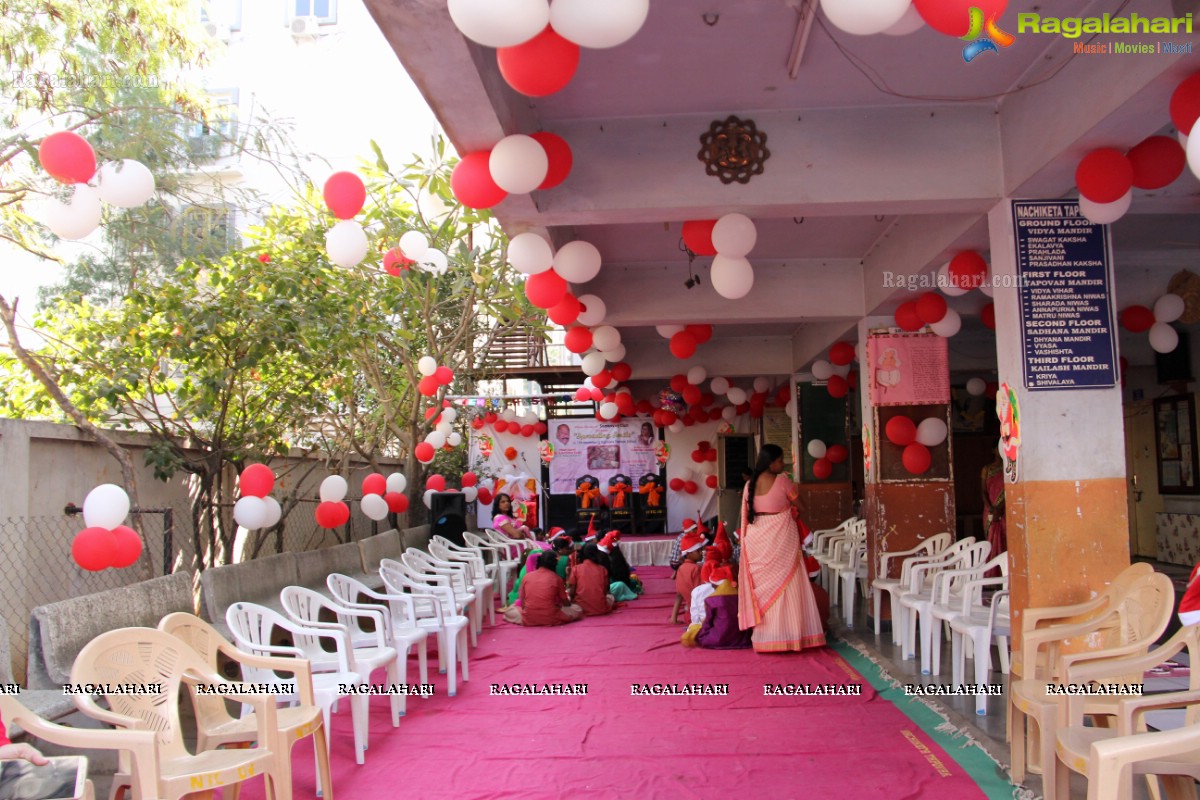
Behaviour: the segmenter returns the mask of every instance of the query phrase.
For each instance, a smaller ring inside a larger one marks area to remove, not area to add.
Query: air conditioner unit
[[[209,22],[205,24],[205,33],[211,38],[226,42],[230,41],[231,33],[229,26],[213,22]]]
[[[312,16],[295,17],[291,22],[290,27],[293,38],[299,40],[308,40],[315,39],[319,34],[319,22],[317,18]]]

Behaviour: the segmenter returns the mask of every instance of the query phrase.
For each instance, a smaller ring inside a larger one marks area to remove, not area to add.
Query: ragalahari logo
[[[970,7],[969,12],[969,29],[967,33],[959,38],[971,42],[963,48],[963,59],[968,63],[983,52],[989,51],[999,53],[998,47],[1008,47],[1015,41],[1015,37],[999,28],[993,16],[985,19],[983,10],[977,7]]]

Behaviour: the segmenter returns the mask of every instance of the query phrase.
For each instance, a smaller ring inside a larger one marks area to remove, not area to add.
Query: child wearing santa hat
[[[752,646],[753,629],[740,630],[738,619],[738,592],[735,574],[729,564],[722,564],[711,571],[709,581],[717,587],[704,601],[705,605],[703,622],[694,640],[698,646],[710,649],[737,649],[748,648]]]
[[[693,520],[688,518],[683,520],[683,531],[676,539],[673,544],[669,560],[672,570],[677,570],[683,562],[682,543],[684,538],[690,533],[694,533],[698,528],[697,523]]]
[[[608,592],[610,581],[607,567],[604,565],[599,547],[592,543],[587,543],[580,552],[578,565],[572,571],[568,579],[567,584],[574,602],[582,608],[585,616],[595,616],[607,614],[611,611],[615,602],[614,596]]]
[[[669,623],[678,625],[681,603],[689,602],[693,591],[701,582],[701,569],[698,563],[702,557],[702,549],[707,545],[707,541],[696,529],[689,533],[685,533],[680,545],[683,560],[676,573],[676,587],[677,593]]]
[[[606,555],[610,578],[610,593],[614,595],[618,601],[624,601],[636,599],[642,592],[642,584],[634,575],[619,545],[620,532],[613,529],[607,533],[599,545],[599,550]]]
[[[705,548],[704,563],[701,569],[701,583],[692,591],[689,608],[690,618],[690,625],[681,638],[681,643],[686,646],[695,646],[695,636],[699,633],[705,616],[705,600],[716,591],[716,587],[711,580],[713,570],[721,565],[722,559],[720,551],[715,545]]]

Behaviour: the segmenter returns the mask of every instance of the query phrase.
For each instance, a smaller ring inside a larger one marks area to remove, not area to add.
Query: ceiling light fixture
[[[817,3],[813,0],[789,0],[788,4],[796,9],[798,16],[797,24],[787,62],[787,72],[790,79],[797,79],[809,38],[816,16],[816,9]]]

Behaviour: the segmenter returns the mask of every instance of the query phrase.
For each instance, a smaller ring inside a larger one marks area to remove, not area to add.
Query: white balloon
[[[790,398],[785,407],[785,411],[790,418],[795,419],[797,412],[797,407],[796,398]]]
[[[153,197],[155,190],[155,179],[149,168],[140,162],[130,159],[123,159],[117,162],[107,162],[99,168],[97,190],[101,200],[110,205],[127,209],[139,206],[147,202]]]
[[[501,413],[500,417],[507,422],[511,422],[516,421],[516,412],[514,408],[508,407]]]
[[[418,370],[422,376],[428,377],[434,375],[438,367],[436,360],[431,356],[424,356],[419,359],[417,366]]]
[[[616,403],[611,402],[601,403],[599,410],[600,416],[606,419],[613,419],[619,414],[619,408]]]
[[[894,36],[903,36],[914,32],[924,26],[924,21],[914,5],[910,5],[908,9],[898,22],[889,28],[883,31],[884,34]]]
[[[722,418],[727,421],[733,421],[737,415],[736,408],[733,406],[724,406],[721,411]]]
[[[405,257],[413,261],[419,261],[425,254],[429,247],[429,243],[427,238],[422,232],[411,230],[404,233],[399,240],[399,246]]]
[[[684,430],[685,426],[683,423],[677,420],[671,423],[668,427],[669,431],[676,434]]]
[[[440,250],[430,247],[418,262],[419,266],[436,275],[446,274],[449,267],[447,255]]]
[[[649,0],[605,0],[601,3],[594,0],[555,0],[550,8],[550,22],[556,33],[580,46],[599,49],[617,46],[632,38],[641,28],[649,12]]]
[[[435,430],[427,434],[424,441],[432,446],[435,450],[439,450],[446,445],[446,434]]]
[[[601,353],[597,352],[591,352],[584,356],[581,363],[581,367],[584,374],[590,377],[597,375],[604,369],[605,359]]]
[[[454,408],[444,408],[441,413],[441,418],[447,422],[452,422],[456,421],[458,414]]]
[[[461,445],[462,441],[462,437],[460,433],[455,431],[447,435],[447,444],[451,447],[457,447]]]
[[[45,204],[43,212],[43,222],[55,235],[64,240],[78,240],[90,235],[100,225],[102,208],[100,198],[96,189],[85,184],[75,184],[70,202],[64,203],[57,200],[50,200]]]
[[[632,394],[631,390],[628,386],[623,386],[617,389],[616,394]]]
[[[382,496],[375,494],[367,494],[362,497],[360,504],[363,514],[369,518],[376,521],[380,521],[386,518],[388,513],[388,507],[387,503]]]
[[[936,283],[940,291],[944,294],[951,297],[965,295],[969,290],[958,286],[953,283],[949,276],[949,262],[947,262],[939,268],[936,278]]]
[[[619,331],[614,327],[607,325],[602,325],[592,330],[593,338],[593,345],[598,350],[606,350],[617,347],[621,342],[621,337]]]
[[[431,508],[432,498],[436,490],[430,489],[423,492],[423,502],[426,507]]]
[[[494,182],[502,189],[512,194],[526,194],[536,189],[546,178],[548,171],[548,157],[544,148],[538,141],[527,135],[521,134],[512,134],[501,139],[493,148],[489,157],[489,171]]]
[[[598,275],[602,265],[602,259],[599,250],[589,242],[578,240],[564,244],[553,257],[553,266],[556,272],[568,282],[577,284],[589,282]]]
[[[690,368],[686,375],[688,383],[695,386],[698,386],[703,383],[707,376],[707,370],[702,366],[698,365]]]
[[[944,442],[948,433],[946,420],[935,417],[930,417],[921,421],[917,428],[916,441],[927,447],[936,447]]]
[[[525,42],[542,32],[550,21],[550,8],[547,0],[449,0],[448,9],[453,22],[466,37],[480,44],[495,48],[516,46]]]
[[[1132,202],[1132,188],[1117,200],[1109,203],[1096,203],[1081,195],[1079,197],[1079,203],[1080,213],[1094,224],[1110,224],[1118,220],[1129,210]]]
[[[345,478],[339,475],[330,475],[324,479],[320,485],[319,494],[321,501],[326,502],[341,502],[345,497],[348,490],[348,484]]]
[[[476,501],[478,496],[478,488],[474,486],[462,488],[462,493],[467,503],[471,503]]]
[[[528,275],[538,274],[549,270],[552,266],[554,255],[550,245],[545,239],[534,233],[527,232],[518,234],[511,239],[508,246],[508,259],[510,264],[521,273]]]
[[[814,362],[811,368],[811,372],[815,380],[822,381],[826,381],[834,374],[833,365],[826,360],[821,359]]]
[[[112,484],[101,484],[92,489],[85,498],[82,511],[85,524],[89,527],[98,527],[111,530],[124,522],[129,513],[130,503],[128,496],[122,487]]]
[[[685,326],[681,325],[658,325],[656,328],[656,332],[662,337],[669,340],[674,334],[685,330]]]
[[[863,36],[882,33],[901,21],[911,6],[911,0],[822,0],[821,7],[831,23],[847,33]]]
[[[386,487],[388,492],[403,493],[407,485],[406,477],[400,472],[390,474],[387,478],[387,485]]]
[[[748,260],[743,257],[730,257],[723,254],[719,254],[713,258],[710,276],[712,284],[717,293],[727,299],[735,300],[744,297],[753,288],[754,276],[753,269]]]
[[[1152,348],[1159,353],[1171,353],[1177,348],[1179,341],[1178,332],[1167,322],[1156,322],[1149,331],[1149,340]]]
[[[368,252],[369,246],[368,238],[362,225],[353,220],[341,220],[326,232],[326,250],[331,262],[343,268],[352,268],[362,261]]]
[[[931,330],[936,334],[945,338],[951,337],[958,333],[961,327],[961,316],[953,309],[947,308],[946,312],[943,318],[937,322],[930,324]]]
[[[602,300],[595,295],[591,294],[585,294],[577,298],[583,308],[577,320],[582,325],[589,326],[595,326],[603,323],[607,313],[606,306]]]
[[[1185,302],[1182,297],[1171,293],[1167,293],[1158,298],[1153,307],[1153,312],[1156,322],[1170,323],[1179,319],[1185,311]]]
[[[1200,179],[1200,136],[1189,136],[1186,137],[1185,149],[1188,166],[1196,177]]]
[[[982,396],[986,389],[986,383],[982,378],[974,377],[967,381],[966,386],[967,393],[973,396]]]
[[[726,396],[730,403],[736,406],[744,404],[747,400],[747,395],[745,390],[739,387],[731,387],[726,391]]]
[[[267,515],[261,527],[266,528],[271,528],[278,524],[282,517],[282,509],[276,498],[269,496],[261,498],[266,505]]]
[[[710,388],[714,395],[721,396],[725,395],[731,386],[727,378],[723,377],[714,377],[710,384]]]
[[[621,361],[625,358],[627,350],[623,344],[618,344],[616,347],[602,351],[602,354],[607,362],[614,364]]]
[[[815,439],[810,441],[807,447],[807,451],[810,456],[815,459],[819,459],[824,458],[827,452],[827,445],[821,440]]]
[[[755,378],[753,385],[755,392],[760,394],[767,392],[770,387],[770,380],[764,376],[760,376]]]
[[[259,529],[265,526],[268,518],[268,506],[261,497],[245,496],[236,501],[233,510],[233,516],[236,523],[242,527],[251,530]]]
[[[447,436],[449,436],[453,429],[451,423],[443,420],[435,426],[435,430]]]
[[[756,228],[752,220],[740,213],[733,213],[725,215],[718,220],[713,229],[712,236],[712,242],[718,254],[730,258],[740,258],[746,256],[755,245],[757,236]]]

